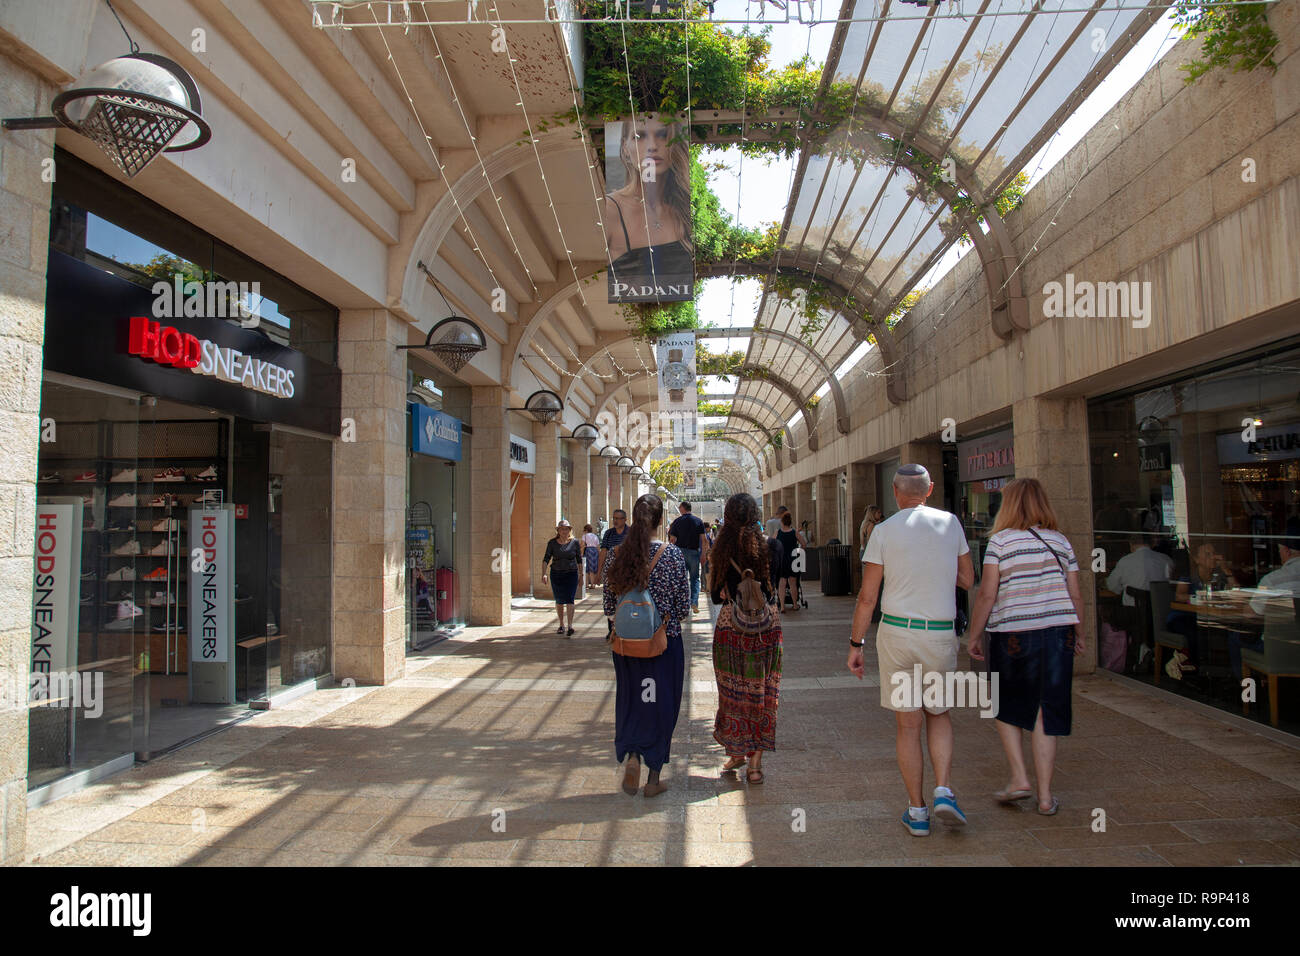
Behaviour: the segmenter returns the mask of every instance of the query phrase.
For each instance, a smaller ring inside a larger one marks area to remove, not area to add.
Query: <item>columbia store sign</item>
[[[133,316],[129,318],[128,353],[163,364],[185,369],[280,398],[289,399],[294,397],[294,372],[275,364],[248,356],[236,349],[225,347],[142,316]]]

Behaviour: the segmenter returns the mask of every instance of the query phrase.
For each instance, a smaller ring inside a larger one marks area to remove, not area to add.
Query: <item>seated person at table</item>
[[[1258,587],[1276,592],[1271,595],[1258,595],[1250,600],[1249,607],[1252,613],[1263,618],[1263,634],[1253,643],[1243,639],[1230,640],[1230,658],[1235,677],[1240,677],[1240,647],[1246,647],[1256,650],[1264,650],[1264,640],[1271,639],[1295,642],[1300,639],[1300,633],[1293,604],[1294,598],[1300,597],[1300,516],[1287,519],[1285,537],[1278,545],[1281,566],[1259,578]]]
[[[1167,556],[1153,551],[1150,546],[1151,536],[1139,532],[1130,535],[1130,553],[1121,558],[1106,579],[1106,588],[1115,594],[1122,595],[1124,606],[1134,607],[1135,601],[1126,591],[1127,586],[1149,591],[1151,580],[1169,580],[1173,567],[1173,561]]]
[[[1201,594],[1209,587],[1218,590],[1239,586],[1233,574],[1225,565],[1223,558],[1210,542],[1204,542],[1195,548],[1190,564],[1181,568],[1175,579],[1177,582],[1173,599],[1175,603],[1188,604],[1193,595]],[[1200,636],[1195,612],[1171,610],[1166,621],[1166,630],[1185,636],[1188,641],[1188,655],[1190,664],[1199,665],[1203,663],[1200,644]]]

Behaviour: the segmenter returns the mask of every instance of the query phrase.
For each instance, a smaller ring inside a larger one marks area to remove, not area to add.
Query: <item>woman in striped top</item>
[[[1077,560],[1066,537],[1059,531],[1056,518],[1041,484],[1030,477],[1010,481],[1002,490],[1002,503],[986,550],[983,575],[972,614],[969,651],[973,660],[984,660],[983,633],[989,630],[988,667],[997,680],[998,729],[1012,774],[1008,786],[994,797],[1007,804],[1033,796],[1023,754],[1022,731],[1032,731],[1032,747],[1037,783],[1038,813],[1054,815],[1060,805],[1051,790],[1058,736],[1069,735],[1071,724],[1072,657],[1084,653]]]

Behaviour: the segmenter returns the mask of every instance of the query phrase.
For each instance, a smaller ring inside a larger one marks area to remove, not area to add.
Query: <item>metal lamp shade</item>
[[[546,424],[552,422],[562,413],[564,407],[562,399],[555,392],[548,390],[540,390],[535,392],[526,400],[524,409],[537,423]]]
[[[131,54],[110,60],[91,71],[76,88],[59,93],[52,102],[52,111],[59,122],[94,141],[129,179],[136,176],[162,152],[194,149],[210,140],[212,130],[203,118],[197,86],[180,65],[157,54]]]
[[[582,423],[574,429],[571,438],[587,447],[592,446],[599,436],[599,431],[596,426],[590,423]]]
[[[466,318],[457,316],[451,316],[434,325],[426,338],[425,348],[432,352],[454,372],[458,372],[478,353],[483,351],[487,348],[484,334],[477,324]]]

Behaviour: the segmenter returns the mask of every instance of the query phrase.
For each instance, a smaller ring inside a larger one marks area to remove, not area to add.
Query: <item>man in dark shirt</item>
[[[690,578],[692,613],[699,614],[698,604],[700,587],[700,542],[705,530],[704,523],[691,513],[691,503],[683,501],[679,506],[680,515],[669,527],[669,541],[677,546],[684,555]]]

